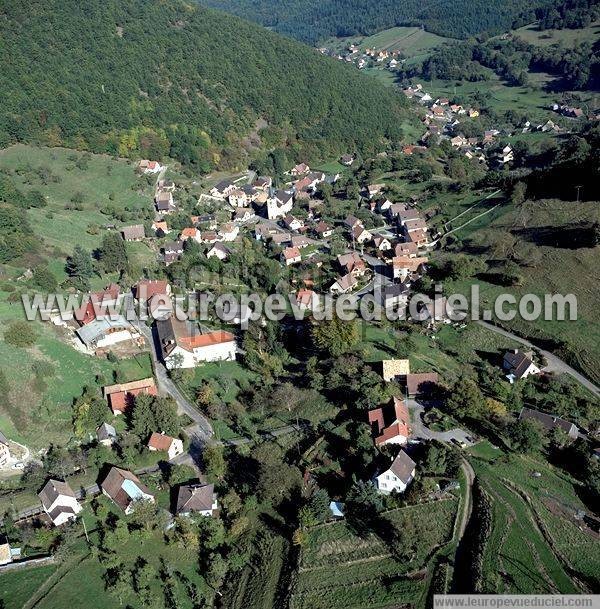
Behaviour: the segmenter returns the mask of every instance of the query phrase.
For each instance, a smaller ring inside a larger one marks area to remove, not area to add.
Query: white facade
[[[184,368],[193,368],[204,362],[223,361],[235,361],[236,357],[236,344],[234,340],[229,342],[221,343],[202,347],[194,348],[192,352],[177,345],[170,354],[165,359],[166,366],[169,370],[175,368],[179,357],[177,354],[181,354],[181,364],[177,367]]]
[[[400,492],[401,493],[405,491],[407,487],[413,479],[415,474],[415,469],[413,469],[408,480],[405,482],[401,480],[393,473],[391,469],[388,469],[375,477],[375,485],[380,492],[384,494],[389,494],[394,491]]]

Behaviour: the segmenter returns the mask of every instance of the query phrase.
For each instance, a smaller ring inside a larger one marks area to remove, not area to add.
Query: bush
[[[13,346],[24,348],[30,347],[35,344],[37,337],[37,333],[32,323],[25,321],[15,321],[9,325],[8,329],[4,332],[4,338],[5,342]]]

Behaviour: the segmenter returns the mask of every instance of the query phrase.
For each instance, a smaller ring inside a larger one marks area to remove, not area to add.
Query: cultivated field
[[[451,541],[456,511],[458,503],[456,499],[448,499],[437,502],[401,508],[384,514],[401,536],[407,528],[414,532],[406,542],[411,543],[416,550],[410,560],[397,560],[390,549],[389,538],[382,538],[371,533],[363,537],[357,536],[345,521],[317,526],[308,531],[308,542],[303,550],[297,584],[294,590],[292,607],[296,609],[373,608],[387,607],[391,604],[416,605],[422,601],[427,591],[427,572],[424,568],[437,548]]]

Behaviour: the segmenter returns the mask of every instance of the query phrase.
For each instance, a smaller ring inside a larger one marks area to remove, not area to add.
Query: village
[[[435,239],[414,202],[394,203],[386,196],[384,184],[365,183],[360,207],[373,218],[374,228],[366,229],[365,222],[350,214],[337,224],[323,221],[319,185],[336,183],[340,176],[312,170],[306,163],[297,164],[286,173],[286,183],[275,189],[272,177],[251,175],[251,181],[224,179],[199,198],[200,213],[189,217],[189,225],[178,231],[170,230],[169,219],[178,209],[176,184],[162,177],[166,168],[154,161],[140,161],[139,174],[156,175],[154,235],[147,235],[143,224],[119,228],[123,241],[156,240],[161,262],[166,268],[185,257],[190,247],[202,247],[206,257],[226,261],[246,237],[255,241],[285,270],[302,265],[302,272],[292,281],[299,287],[292,296],[307,315],[319,309],[321,296],[315,289],[315,279],[324,265],[330,265],[335,273],[333,280],[320,283],[330,295],[374,293],[382,310],[406,308],[413,284],[427,272],[428,256]],[[197,472],[197,482],[178,485],[170,510],[177,517],[193,514],[209,517],[219,513],[219,501],[214,484],[203,482],[201,451],[215,442],[210,421],[183,397],[171,378],[176,372],[210,363],[235,361],[240,352],[239,318],[228,327],[209,328],[171,314],[178,305],[176,291],[167,279],[142,278],[125,294],[117,283],[87,295],[69,318],[51,312],[50,322],[65,329],[73,347],[95,358],[114,354],[129,355],[150,349],[155,375],[129,382],[121,382],[102,386],[102,397],[112,415],[99,425],[92,441],[110,450],[119,440],[119,427],[140,399],[171,396],[181,413],[191,417],[194,425],[170,436],[160,427],[149,431],[145,449],[168,464],[190,464]],[[423,405],[436,404],[440,379],[437,372],[411,372],[409,359],[385,359],[379,370],[382,380],[402,390],[388,404],[369,410],[364,416],[372,431],[372,440],[387,465],[374,471],[372,484],[381,494],[399,496],[410,486],[419,465],[411,456],[413,446],[436,439],[464,450],[478,441],[475,434],[462,428],[440,433],[427,428],[421,419]],[[48,479],[38,493],[40,504],[21,511],[16,522],[36,520],[58,527],[77,518],[89,497],[102,494],[128,515],[142,502],[154,503],[155,496],[134,471],[106,463],[100,480],[83,491],[70,487],[69,476]],[[504,354],[503,373],[510,384],[543,372],[532,351],[512,350]],[[535,420],[549,432],[558,427],[574,439],[578,436],[578,427],[560,417],[523,407],[520,418]],[[424,304],[422,325],[429,328],[451,323],[444,298]],[[14,452],[15,444],[0,433],[0,468],[21,470],[25,465]],[[131,320],[125,312],[135,306],[152,316],[153,325]],[[449,106],[446,99],[433,104],[430,128],[435,126],[435,107],[443,116],[460,110]],[[25,559],[18,548],[3,547],[2,565]],[[344,517],[342,497],[331,501],[331,519]],[[356,161],[352,155],[344,155],[339,161],[348,168]],[[332,237],[338,236],[336,254],[332,253]],[[208,202],[218,213],[203,212]],[[412,154],[416,147],[406,147],[403,154]],[[418,87],[410,95],[425,96]],[[170,514],[166,526],[174,526]],[[292,425],[289,431],[301,431]]]

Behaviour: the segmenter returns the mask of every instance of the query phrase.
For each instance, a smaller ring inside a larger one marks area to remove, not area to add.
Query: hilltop
[[[500,31],[510,28],[514,20],[525,10],[532,10],[543,3],[535,2],[491,0],[486,2],[479,0],[406,0],[402,2],[394,0],[200,0],[203,4],[224,10],[274,29],[281,33],[311,44],[315,44],[333,36],[340,37],[371,34],[384,29],[400,25],[411,25],[424,26],[429,32],[452,37],[466,37],[486,31]]]
[[[4,67],[0,79],[5,101],[0,112],[0,147],[21,141],[76,148],[127,156],[172,157],[205,171],[237,166],[257,149],[284,146],[298,154],[325,156],[353,150],[368,152],[384,140],[399,138],[405,116],[401,97],[306,47],[234,17],[180,1],[92,0],[83,5],[75,0],[17,1],[3,4],[0,25],[0,57]]]

